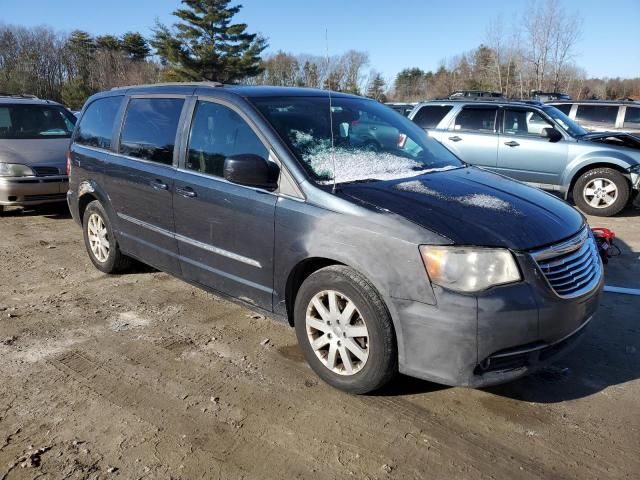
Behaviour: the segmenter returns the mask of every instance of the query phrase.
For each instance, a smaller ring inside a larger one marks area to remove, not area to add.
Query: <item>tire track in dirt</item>
[[[128,369],[126,363],[113,358],[105,362],[77,345],[75,349],[48,360],[51,365],[78,381],[111,403],[117,405],[158,428],[163,433],[188,443],[228,469],[227,465],[233,465],[238,473],[257,475],[268,465],[270,473],[275,477],[286,478],[292,475],[314,476],[314,478],[336,478],[337,472],[326,471],[321,473],[313,469],[299,468],[309,463],[307,459],[299,456],[295,450],[285,451],[278,445],[269,442],[267,438],[251,438],[224,422],[217,421],[195,409],[185,410],[185,404],[181,399],[166,394],[166,381],[160,383],[156,375],[147,376],[149,368],[157,368],[152,361],[159,358],[157,351],[150,355],[147,349],[139,349]],[[184,397],[202,395],[206,391],[224,391],[224,385],[217,382],[206,381],[201,378],[199,382],[179,381]],[[100,343],[102,348],[109,343],[109,338],[102,337]],[[125,350],[138,343],[129,344],[118,340]],[[158,373],[163,376],[172,369],[166,364],[167,370],[160,369]],[[143,371],[136,372],[136,364]],[[144,345],[152,350],[152,345]],[[142,362],[145,358],[151,362]]]
[[[260,413],[254,410],[248,411],[242,433],[237,432],[223,422],[215,422],[216,437],[226,438],[222,443],[232,447],[224,448],[202,435],[202,425],[209,425],[213,421],[191,410],[187,422],[183,423],[184,415],[174,413],[184,411],[184,404],[178,400],[178,392],[205,399],[213,391],[229,399],[252,398],[255,406],[269,405],[271,410],[284,409],[273,416],[282,419],[280,425],[299,425],[327,413],[321,401],[309,400],[310,390],[302,387],[278,391],[271,385],[261,385],[241,376],[228,380],[215,379],[213,370],[185,360],[176,361],[176,345],[188,345],[188,341],[170,338],[157,345],[144,341],[126,341],[114,334],[100,338],[101,353],[110,352],[109,358],[101,362],[78,362],[78,353],[58,361],[82,376],[98,380],[96,389],[125,408],[139,408],[140,396],[165,396],[159,404],[151,404],[145,414],[154,411],[166,419],[168,410],[173,412],[163,424],[178,435],[198,432],[192,442],[196,448],[210,452],[221,461],[228,461],[241,442],[250,450],[264,448],[269,432],[253,431],[251,417]],[[490,446],[490,440],[477,435],[463,435],[450,425],[444,425],[425,411],[417,410],[405,401],[391,401],[378,397],[355,397],[341,394],[322,385],[332,404],[334,423],[328,421],[322,436],[337,453],[336,468],[345,467],[344,458],[351,459],[351,467],[382,464],[378,453],[381,449],[397,464],[400,472],[419,479],[428,463],[446,471],[451,469],[451,462],[442,459],[454,458],[453,470],[459,474],[479,476],[491,472],[501,477],[518,478],[563,478],[556,472],[551,472],[507,448]],[[295,451],[300,443],[313,444],[313,435],[303,429],[296,429],[296,437],[278,436],[273,450]],[[274,355],[274,359],[285,366],[285,373],[312,378],[312,371],[295,362],[284,361]],[[127,377],[136,385],[132,392],[113,391],[109,384],[118,382]],[[361,437],[359,444],[340,442],[345,430],[351,431],[350,437]],[[288,464],[286,457],[276,458],[270,453],[270,465]],[[247,435],[263,440],[260,444],[247,447]],[[302,410],[291,412],[282,406],[293,404],[304,406]],[[105,364],[113,372],[98,379],[100,370],[106,370]],[[167,391],[177,392],[174,399],[166,399]],[[353,405],[365,406],[364,412]],[[420,445],[415,439],[424,439]],[[379,421],[371,422],[373,416]],[[293,462],[298,465],[306,462]]]

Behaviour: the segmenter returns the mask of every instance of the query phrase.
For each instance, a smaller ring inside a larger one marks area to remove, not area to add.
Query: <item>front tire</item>
[[[607,217],[619,213],[628,203],[630,196],[630,190],[628,181],[621,173],[616,170],[609,168],[597,168],[588,171],[581,175],[576,182],[573,191],[573,196],[576,206],[585,213],[590,215]]]
[[[120,250],[108,217],[103,207],[99,201],[95,200],[88,204],[84,213],[83,220],[83,234],[86,249],[92,262],[97,269],[107,274],[124,272],[131,266],[132,262],[131,258],[124,255]]]
[[[396,340],[391,319],[384,303],[375,289],[360,273],[346,266],[336,265],[321,269],[309,276],[301,286],[296,299],[294,310],[295,329],[300,347],[307,361],[316,374],[327,383],[339,389],[350,393],[363,394],[379,389],[391,380],[398,372]]]

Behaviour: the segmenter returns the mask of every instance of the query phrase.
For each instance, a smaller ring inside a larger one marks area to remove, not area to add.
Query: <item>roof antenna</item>
[[[331,141],[331,149],[330,154],[332,163],[333,173],[333,182],[332,193],[335,193],[336,189],[336,174],[335,151],[333,124],[333,117],[332,102],[330,68],[329,52],[328,35],[328,29],[325,29],[326,57],[327,64],[328,86],[329,108],[330,129]]]

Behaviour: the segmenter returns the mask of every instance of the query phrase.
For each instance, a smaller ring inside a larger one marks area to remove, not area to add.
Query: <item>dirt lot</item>
[[[343,394],[321,383],[302,360],[291,328],[145,267],[125,276],[106,276],[92,267],[81,243],[81,231],[61,208],[35,212],[9,211],[0,223],[0,479],[159,478],[370,478],[562,478],[640,478],[640,297],[608,293],[585,341],[569,358],[531,377],[501,387],[484,390],[450,388],[402,377],[380,395],[356,397]],[[607,284],[640,289],[640,209],[610,220],[594,219],[592,224],[614,227],[621,241],[624,256],[613,260],[607,272]]]

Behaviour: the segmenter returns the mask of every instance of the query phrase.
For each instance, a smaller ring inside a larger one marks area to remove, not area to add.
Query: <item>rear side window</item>
[[[134,98],[129,102],[122,131],[119,152],[124,155],[147,160],[171,166],[172,162],[178,124],[184,100],[172,98]]]
[[[559,104],[554,104],[553,106],[565,114],[565,115],[569,116],[572,106],[572,104],[563,104],[557,105]]]
[[[640,107],[633,107],[627,106],[624,121],[624,127],[640,128]]]
[[[111,140],[113,135],[115,120],[119,110],[123,96],[114,96],[95,100],[87,107],[80,121],[75,138],[75,142],[82,145],[106,149],[111,148]]]
[[[452,106],[444,105],[430,105],[421,107],[414,117],[413,120],[417,125],[424,129],[435,128],[452,108]]]
[[[222,177],[225,159],[231,156],[243,154],[256,154],[267,160],[268,156],[267,149],[247,123],[234,111],[222,105],[208,102],[198,102],[194,116],[189,142],[188,155],[186,165],[187,169],[216,176]]]
[[[487,133],[493,133],[495,129],[496,116],[497,112],[497,108],[475,108],[464,108],[456,118],[454,125],[454,130],[471,131]]]
[[[613,127],[615,123],[618,112],[618,106],[604,105],[579,105],[577,109],[576,120],[591,123],[597,123],[607,125]]]

